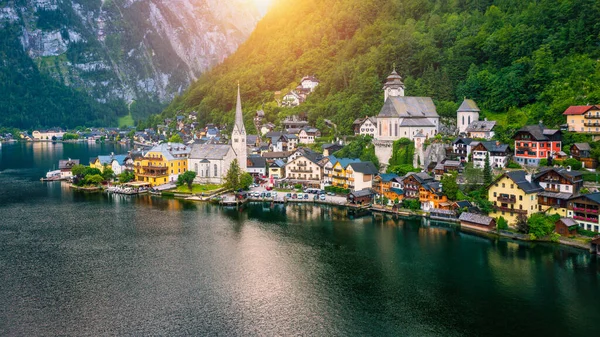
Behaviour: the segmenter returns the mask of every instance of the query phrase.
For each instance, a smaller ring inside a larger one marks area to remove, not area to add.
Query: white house
[[[119,175],[127,170],[133,170],[133,166],[134,162],[132,158],[130,156],[126,155],[116,155],[112,157],[112,158],[110,165],[115,175]]]
[[[312,76],[306,76],[301,80],[300,85],[301,85],[303,89],[308,90],[311,92],[313,92],[315,88],[319,85],[319,81],[316,77]]]
[[[491,168],[505,168],[509,161],[511,152],[508,145],[493,141],[487,141],[479,142],[473,141],[471,145],[473,164],[475,168],[483,168],[485,165],[486,157],[489,153],[489,160]]]
[[[263,177],[267,176],[267,162],[265,158],[258,156],[249,156],[247,160],[247,172],[254,176],[255,177]]]
[[[350,190],[355,191],[372,188],[373,179],[380,173],[372,162],[356,162],[348,164],[346,169],[346,173],[349,179],[348,186]]]
[[[303,100],[301,96],[295,91],[290,91],[289,93],[285,95],[282,99],[282,105],[285,106],[289,107],[293,107],[297,106],[301,104]]]
[[[477,105],[473,100],[465,98],[457,111],[457,126],[459,135],[462,134],[466,134],[468,126],[474,122],[479,121],[479,116],[480,110]]]
[[[306,127],[301,130],[300,131],[298,136],[299,140],[300,143],[305,144],[312,144],[314,143],[316,138],[321,136],[321,134],[319,130],[315,128]]]
[[[370,117],[366,117],[362,123],[359,127],[359,135],[369,135],[373,137],[377,134],[377,123],[376,118]]]
[[[36,130],[32,132],[32,136],[34,140],[49,140],[62,139],[63,136],[65,132],[64,132],[60,130],[52,130],[40,131]]]

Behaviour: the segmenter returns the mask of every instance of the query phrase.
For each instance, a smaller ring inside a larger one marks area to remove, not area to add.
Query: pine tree
[[[225,185],[224,183],[225,188],[230,189],[236,191],[240,188],[240,182],[241,170],[237,159],[234,159],[231,163],[228,171],[225,177]]]
[[[484,178],[484,184],[487,185],[491,184],[492,182],[492,172],[490,164],[489,152],[486,153],[484,168],[483,176]]]

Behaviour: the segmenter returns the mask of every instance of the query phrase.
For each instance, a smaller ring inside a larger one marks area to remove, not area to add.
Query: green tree
[[[544,237],[551,234],[554,230],[556,221],[561,217],[557,215],[548,216],[542,213],[536,213],[529,216],[527,223],[529,228],[528,232],[533,240]]]
[[[501,215],[499,219],[498,217],[497,226],[496,224],[497,230],[505,230],[509,228],[507,220],[503,217]]]
[[[95,174],[93,175],[89,175],[85,177],[85,183],[89,185],[97,185],[101,184],[104,180],[104,178],[99,174]]]
[[[457,193],[459,189],[457,180],[458,176],[457,172],[452,172],[451,174],[447,174],[443,176],[441,180],[442,188],[443,193],[451,200],[457,200]]]
[[[177,184],[178,186],[187,185],[191,193],[192,189],[193,182],[196,177],[196,172],[192,171],[187,171],[178,176]]]
[[[418,199],[404,199],[402,203],[403,206],[402,207],[407,209],[414,210],[412,211],[420,210],[421,206],[421,205]]]
[[[123,183],[127,183],[133,181],[135,178],[135,176],[133,172],[131,171],[127,171],[127,170],[118,175],[118,178],[119,182]]]
[[[72,173],[74,176],[83,177],[86,171],[87,167],[83,165],[79,164],[72,167]]]
[[[171,143],[183,143],[183,140],[179,134],[175,134],[171,136],[168,141]]]
[[[493,178],[492,173],[492,171],[490,163],[489,152],[486,152],[486,154],[483,172],[483,177],[484,183],[486,186],[492,183]]]
[[[254,178],[249,173],[245,172],[246,173],[243,173],[240,179],[240,188],[247,190],[251,187],[249,186],[254,183]]]
[[[111,167],[107,166],[106,165],[103,169],[102,174],[103,179],[104,177],[104,181],[110,181],[115,178],[115,174]]]
[[[224,187],[235,191],[239,190],[241,185],[240,183],[241,171],[239,164],[237,159],[234,159],[231,163],[226,175],[224,178],[225,184],[224,182]]]
[[[518,232],[525,234],[529,234],[529,225],[527,219],[527,215],[520,213],[517,216],[516,222],[515,226]]]

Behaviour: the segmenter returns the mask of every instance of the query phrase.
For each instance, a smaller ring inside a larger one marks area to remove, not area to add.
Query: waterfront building
[[[291,159],[285,166],[285,177],[291,184],[301,184],[306,187],[313,187],[320,188],[323,177],[323,169],[322,156],[311,151],[306,151],[295,157],[295,159]]]
[[[50,130],[36,130],[32,132],[32,136],[33,140],[57,140],[62,139],[65,132],[59,129],[52,129]]]
[[[247,172],[256,178],[266,177],[267,175],[267,164],[266,159],[260,156],[249,156],[247,159]]]
[[[399,187],[394,187],[394,183],[398,183],[398,180],[402,181],[400,180],[403,178],[394,173],[383,173],[376,176],[373,181],[373,191],[378,194],[378,198],[383,196],[392,202],[397,203],[403,199],[403,192]]]
[[[193,144],[191,150],[188,162],[189,169],[194,171],[196,174],[195,182],[205,184],[222,184],[233,160],[236,159],[236,155],[232,147],[228,144]]]
[[[488,199],[493,205],[493,210],[489,215],[495,218],[502,216],[506,219],[509,224],[513,225],[516,221],[519,214],[528,216],[539,211],[537,194],[544,189],[533,181],[531,176],[524,171],[507,172],[498,178],[488,186]]]
[[[427,174],[428,173],[409,173],[402,179],[402,183],[405,198],[415,199],[419,199],[419,192],[422,185],[434,182],[434,178]]]
[[[282,159],[278,159],[269,163],[268,168],[269,177],[271,177],[274,179],[281,179],[285,177],[285,163]]]
[[[574,219],[570,218],[560,218],[555,224],[555,232],[561,235],[562,236],[568,236],[577,235],[577,229],[579,226],[577,222]]]
[[[487,231],[492,231],[496,229],[496,220],[492,217],[474,213],[464,212],[460,215],[459,219],[461,227],[471,228],[471,229]]]
[[[515,143],[514,157],[516,162],[522,165],[537,167],[541,159],[550,158],[555,158],[558,153],[561,152],[561,140],[562,136],[560,130],[552,129],[547,129],[541,122],[537,125],[526,126],[517,131],[514,137]]]
[[[141,157],[135,159],[134,164],[134,172],[136,181],[149,182],[153,187],[156,186],[176,182],[180,174],[186,172],[188,168],[188,157],[192,148],[180,143],[164,143],[154,147]]]
[[[437,113],[435,105],[430,97],[416,97],[404,96],[404,92],[405,86],[400,75],[394,70],[388,77],[383,88],[384,92],[384,104],[377,117],[377,132],[373,142],[376,154],[381,164],[387,165],[392,154],[392,147],[393,141],[402,138],[408,138],[413,141],[416,135],[421,134],[428,138],[435,136],[439,132],[440,118]]]
[[[479,121],[479,116],[480,110],[477,105],[473,100],[465,98],[459,107],[457,111],[457,126],[459,135],[463,134],[467,135],[467,128],[474,122]]]
[[[372,190],[370,189],[364,189],[360,190],[354,191],[348,194],[347,199],[348,203],[355,205],[369,205],[373,203],[374,194]]]
[[[489,158],[489,163],[491,168],[503,168],[507,166],[510,160],[511,151],[508,145],[495,141],[485,141],[479,142],[473,141],[471,146],[473,165],[476,168],[484,168],[487,155]]]
[[[578,223],[580,228],[586,230],[600,233],[600,224],[599,220],[600,204],[600,192],[583,195],[575,196],[568,201],[567,210],[567,216],[573,219]]]
[[[538,211],[550,214],[558,214],[563,217],[567,217],[567,208],[568,200],[573,196],[579,194],[580,189],[583,188],[583,177],[581,172],[573,171],[562,168],[545,168],[533,176],[533,181],[539,185],[543,190],[538,193]]]
[[[72,168],[75,166],[80,164],[80,163],[79,159],[74,159],[68,158],[68,160],[59,160],[59,168],[61,176],[62,179],[70,178],[73,176],[72,172]]]
[[[346,188],[353,191],[372,188],[372,183],[374,178],[379,172],[375,166],[372,162],[355,162],[349,164],[346,168],[345,172],[347,180],[340,180],[340,182],[345,182],[344,188]],[[335,173],[335,167],[334,170]]]

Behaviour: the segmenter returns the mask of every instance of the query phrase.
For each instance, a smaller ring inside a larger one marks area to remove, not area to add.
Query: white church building
[[[246,132],[244,124],[241,103],[240,89],[238,84],[237,99],[235,121],[231,137],[231,144],[193,144],[188,161],[188,169],[193,171],[197,174],[195,182],[198,183],[222,184],[231,164],[234,159],[237,159],[242,172],[247,172],[247,155]]]

